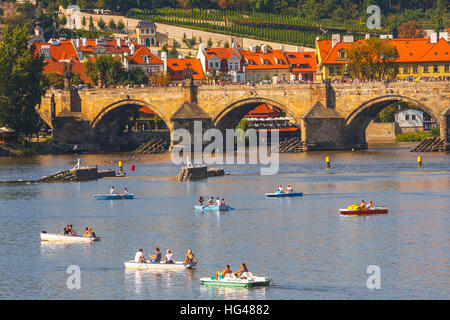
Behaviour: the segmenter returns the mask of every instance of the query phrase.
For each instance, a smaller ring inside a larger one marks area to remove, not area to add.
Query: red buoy
[[[135,166],[134,163],[131,167],[131,171],[134,171],[135,170]]]

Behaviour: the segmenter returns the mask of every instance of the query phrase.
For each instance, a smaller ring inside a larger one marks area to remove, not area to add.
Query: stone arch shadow
[[[242,118],[247,114],[253,109],[258,106],[265,103],[269,105],[273,106],[283,111],[290,117],[295,120],[298,125],[300,125],[296,116],[286,107],[280,103],[274,100],[263,98],[256,97],[254,98],[249,98],[237,101],[227,106],[214,117],[213,120],[214,127],[220,130],[231,129],[236,128]]]
[[[391,95],[387,96],[379,97],[365,102],[349,114],[346,118],[346,126],[344,136],[344,144],[356,147],[367,148],[366,133],[366,129],[369,124],[377,115],[380,112],[389,105],[395,102],[405,102],[417,106],[434,119],[439,121],[440,117],[433,109],[425,105],[420,101],[399,95]]]
[[[143,101],[131,99],[123,99],[115,102],[105,107],[98,113],[90,124],[90,128],[91,132],[95,138],[97,143],[104,145],[111,145],[124,143],[121,138],[124,126],[130,115],[131,115],[138,109],[142,107],[147,107],[158,115],[165,123],[169,130],[166,134],[162,133],[161,137],[170,140],[170,120],[167,119],[162,111],[158,108]]]

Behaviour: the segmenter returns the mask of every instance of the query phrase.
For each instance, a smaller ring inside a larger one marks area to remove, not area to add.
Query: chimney
[[[199,52],[203,52],[205,50],[205,46],[202,42],[199,46]]]
[[[285,52],[284,45],[280,45],[280,50],[284,53]]]
[[[178,57],[178,59],[183,60],[184,60],[184,56],[181,54],[179,54]]]
[[[336,44],[340,43],[341,40],[340,35],[341,34],[333,34],[332,37],[332,48],[334,48]]]
[[[352,43],[354,42],[354,38],[351,34],[350,36],[344,36],[343,38],[343,42],[346,43]]]
[[[234,42],[232,42],[231,46],[233,49],[237,49],[237,44]]]
[[[439,39],[444,38],[447,42],[449,41],[449,37],[448,32],[440,32],[439,35]]]
[[[121,39],[120,38],[116,38],[116,47],[119,48],[121,47]]]
[[[251,45],[250,48],[250,49],[252,53],[256,53],[256,46],[255,45]]]
[[[163,70],[166,74],[167,70],[167,52],[163,52],[165,51],[161,52],[161,58],[163,61]]]
[[[263,53],[263,54],[267,54],[267,45],[263,45],[262,44],[261,49]]]
[[[438,36],[436,32],[432,32],[430,35],[430,43],[433,44],[437,43],[438,38],[436,37]]]
[[[85,48],[87,45],[87,38],[82,38],[82,44]]]
[[[135,45],[132,43],[129,47],[130,51],[130,55],[134,55],[135,51]]]
[[[78,49],[80,48],[80,39],[78,38],[76,38],[74,42],[76,43],[74,43],[77,50]]]

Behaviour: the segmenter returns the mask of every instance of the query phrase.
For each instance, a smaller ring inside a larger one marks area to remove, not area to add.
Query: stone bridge
[[[380,111],[393,102],[404,101],[419,107],[437,121],[441,129],[441,138],[445,139],[448,151],[450,140],[450,82],[446,81],[435,82],[379,82],[357,83],[274,85],[261,85],[195,86],[191,83],[165,88],[119,88],[76,90],[49,90],[37,108],[38,113],[53,130],[54,140],[72,144],[95,142],[101,145],[117,145],[126,120],[136,109],[144,106],[151,109],[164,120],[171,132],[175,129],[182,127],[192,131],[193,120],[202,120],[204,130],[211,127],[220,129],[235,128],[244,115],[263,102],[278,107],[295,120],[301,128],[301,137],[308,150],[355,149],[367,148],[365,133],[367,125]]]

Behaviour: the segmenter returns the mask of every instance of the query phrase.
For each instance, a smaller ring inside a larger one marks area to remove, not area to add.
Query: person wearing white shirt
[[[217,197],[216,200],[216,206],[220,206],[221,204],[219,197]]]
[[[174,262],[173,258],[173,254],[170,249],[167,249],[167,253],[165,257],[165,263],[168,264],[173,264]]]
[[[143,249],[140,249],[136,252],[135,257],[135,262],[138,263],[142,263],[146,262],[143,252]]]
[[[113,195],[111,194],[115,194],[115,190],[113,185],[110,190],[110,194]]]

